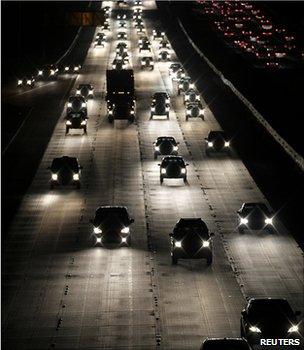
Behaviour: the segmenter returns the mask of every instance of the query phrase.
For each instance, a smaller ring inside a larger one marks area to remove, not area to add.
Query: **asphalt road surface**
[[[128,21],[128,43],[131,50],[131,65],[135,72],[137,103],[136,124],[130,124],[121,120],[109,125],[106,117],[105,92],[105,72],[114,58],[118,20],[112,19],[106,48],[89,48],[82,72],[74,83],[73,91],[79,83],[92,83],[95,89],[94,100],[89,101],[88,136],[74,130],[65,137],[65,109],[61,109],[61,114],[35,176],[12,223],[7,240],[3,243],[2,270],[2,335],[3,349],[181,349],[198,349],[204,337],[240,336],[240,313],[248,297],[286,297],[295,310],[303,310],[303,259],[301,250],[283,226],[278,227],[278,234],[253,233],[240,235],[236,228],[236,211],[244,201],[266,201],[237,154],[205,156],[203,141],[210,129],[220,128],[214,116],[208,112],[204,121],[197,119],[185,121],[185,110],[182,97],[177,96],[177,89],[168,74],[169,62],[157,62],[153,71],[141,71],[137,35],[132,22]],[[209,268],[204,260],[182,261],[176,266],[172,266],[169,250],[169,234],[177,220],[182,217],[202,217],[214,235],[214,262]],[[135,222],[132,226],[132,246],[113,249],[95,247],[89,220],[93,217],[95,209],[101,205],[126,205]],[[158,161],[153,159],[153,140],[162,135],[174,136],[180,143],[179,153],[189,162],[187,186],[180,180],[167,180],[160,186]],[[50,174],[47,168],[54,157],[62,155],[77,156],[82,167],[82,189],[49,189]],[[158,118],[149,121],[151,93],[164,89],[171,95],[172,107],[169,120]],[[49,106],[44,103],[43,110],[46,114],[56,100],[59,105],[64,95],[53,94]],[[160,24],[145,19],[148,35]],[[144,1],[144,10],[157,10],[153,1]],[[157,44],[153,42],[153,54],[158,55]]]

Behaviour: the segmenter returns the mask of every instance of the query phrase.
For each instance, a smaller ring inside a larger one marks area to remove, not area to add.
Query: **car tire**
[[[69,128],[67,127],[66,126],[66,130],[65,134],[67,135],[69,132]]]
[[[184,183],[187,184],[187,177],[184,177],[183,180]]]
[[[178,264],[178,260],[173,254],[171,257],[171,261],[172,265],[177,265]]]
[[[160,179],[160,184],[162,185],[164,180],[161,176]]]
[[[87,128],[85,126],[84,130],[84,134],[87,134]]]
[[[135,119],[135,117],[131,117],[130,119],[130,123],[134,123]]]
[[[167,113],[166,118],[167,116],[167,120],[169,120],[169,113]]]
[[[186,121],[190,120],[189,119],[189,116],[187,114],[186,116]]]
[[[153,115],[151,113],[150,118],[151,121],[153,119]]]
[[[129,236],[127,240],[127,244],[130,248],[131,244],[131,236]]]
[[[178,89],[178,95],[182,94],[181,93],[180,89]]]
[[[207,264],[209,267],[212,263],[213,259],[213,255],[211,254],[207,259]]]
[[[154,160],[156,160],[158,156],[155,152],[154,155]]]
[[[242,322],[240,326],[240,331],[241,337],[245,338],[245,334],[244,330],[242,326]]]

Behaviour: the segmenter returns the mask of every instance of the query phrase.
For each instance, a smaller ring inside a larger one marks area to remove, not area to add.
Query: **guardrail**
[[[251,112],[257,120],[292,159],[303,172],[304,170],[304,161],[303,157],[292,148],[276,131],[266,120],[246,98],[241,92],[236,89],[232,82],[225,78],[222,72],[217,69],[213,64],[200,50],[189,36],[186,30],[180,20],[178,18],[178,22],[182,30],[186,36],[188,40],[194,49],[205,61],[214,72],[215,74],[219,76],[223,83],[228,86],[231,90],[243,103]]]
[[[74,47],[76,42],[78,39],[81,31],[83,27],[81,25],[78,30],[76,35],[74,39],[67,50],[66,51],[55,63],[55,65],[58,65],[71,51]]]

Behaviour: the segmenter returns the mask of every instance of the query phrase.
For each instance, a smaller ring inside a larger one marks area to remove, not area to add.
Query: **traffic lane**
[[[244,292],[248,297],[259,296],[287,297],[295,309],[303,309],[303,274],[303,261],[301,252],[295,241],[286,230],[280,222],[277,227],[279,234],[266,236],[259,233],[241,236],[236,231],[236,212],[242,203],[247,201],[266,201],[243,164],[234,152],[232,158],[225,155],[213,155],[209,158],[205,154],[205,144],[204,139],[210,130],[218,130],[220,127],[209,110],[207,111],[205,122],[198,120],[185,121],[184,108],[181,97],[176,100],[177,108],[181,110],[179,121],[193,159],[198,167],[198,173],[203,182],[208,197],[217,217],[218,226],[221,230],[227,244],[225,244],[228,255],[232,259],[234,268],[241,273],[238,278],[240,285],[245,285]],[[164,68],[161,73],[166,76],[168,71]],[[288,252],[282,258],[282,248]],[[164,78],[169,88],[173,85]],[[256,271],[252,271],[252,266],[256,266]],[[285,276],[290,276],[287,283]],[[253,243],[256,249],[252,249]]]
[[[148,220],[154,246],[156,250],[155,257],[157,261],[157,274],[161,298],[161,308],[164,320],[163,344],[169,348],[191,348],[198,347],[204,335],[215,336],[239,335],[239,317],[242,306],[242,296],[224,252],[219,239],[215,239],[215,261],[219,262],[213,266],[211,271],[201,262],[181,262],[178,267],[171,267],[168,236],[177,220],[181,217],[203,217],[211,229],[215,229],[208,204],[203,198],[200,185],[197,183],[195,171],[190,164],[188,175],[189,186],[185,186],[178,180],[165,181],[162,188],[159,183],[159,172],[158,161],[153,161],[153,143],[157,136],[164,135],[174,136],[177,141],[181,141],[179,153],[188,159],[187,148],[183,141],[183,136],[176,121],[175,114],[171,109],[170,120],[150,120],[150,97],[154,91],[166,90],[161,76],[158,71],[160,66],[168,66],[160,62],[155,65],[155,71],[149,72],[136,70],[137,94],[138,94],[137,107],[141,149],[144,169],[145,185],[147,189],[147,196]],[[216,276],[222,276],[225,272],[227,276],[222,280]],[[221,291],[225,289],[230,292],[226,295]],[[136,37],[134,43],[134,51],[136,43]],[[232,302],[230,297],[233,293]],[[170,92],[173,97],[172,88]]]

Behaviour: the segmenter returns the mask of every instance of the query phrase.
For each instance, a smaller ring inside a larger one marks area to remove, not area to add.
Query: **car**
[[[100,206],[95,212],[94,219],[90,221],[93,226],[93,233],[98,244],[104,245],[108,243],[115,243],[121,245],[131,245],[131,240],[130,225],[134,223],[134,219],[130,217],[126,207],[122,206]]]
[[[160,40],[164,39],[165,36],[165,32],[158,29],[154,29],[152,33],[152,36],[153,40]]]
[[[203,341],[202,347],[201,345],[200,350],[252,350],[252,349],[246,340],[247,339],[241,338],[208,338]]]
[[[123,42],[119,42],[116,46],[116,53],[119,53],[127,51],[127,43]]]
[[[141,14],[142,12],[142,8],[138,7],[133,10],[133,14]]]
[[[178,95],[182,94],[180,93],[182,92],[186,93],[188,90],[193,89],[195,88],[194,83],[192,83],[190,78],[186,76],[182,78],[181,78],[178,83]]]
[[[141,34],[145,33],[145,28],[142,24],[141,26],[139,26],[136,28],[137,34]]]
[[[159,165],[160,169],[160,184],[162,184],[164,179],[167,178],[179,178],[183,179],[184,183],[187,183],[187,169],[188,163],[185,163],[183,157],[179,156],[173,156],[169,155],[164,157]]]
[[[223,152],[230,153],[230,145],[231,139],[227,134],[226,132],[219,130],[213,130],[208,133],[208,135],[205,139],[206,145],[206,155],[209,156],[211,152]]]
[[[171,59],[171,55],[169,51],[165,49],[161,51],[160,51],[158,55],[159,62],[160,61],[167,61]]]
[[[154,160],[155,158],[156,160],[159,155],[173,155],[177,156],[178,154],[179,142],[176,142],[175,138],[170,136],[162,136],[157,138],[155,142],[153,143],[154,149]]]
[[[93,86],[90,84],[79,84],[76,90],[76,96],[79,95],[80,95],[87,99],[89,98],[93,98],[93,94],[94,90]]]
[[[189,89],[184,95],[184,104],[187,105],[189,103],[200,102],[200,96],[198,92],[194,89]]]
[[[54,158],[50,167],[46,168],[51,171],[51,179],[50,188],[52,189],[56,186],[61,185],[66,186],[71,184],[75,186],[79,189],[81,187],[80,178],[81,171],[79,171],[83,168],[79,165],[77,158],[67,156],[63,156],[58,158]]]
[[[68,100],[67,107],[67,115],[69,115],[71,113],[75,113],[75,112],[84,114],[86,117],[87,113],[87,106],[86,99],[82,96],[78,95],[76,96],[70,96]]]
[[[149,52],[150,54],[151,50],[151,46],[150,44],[145,42],[146,43],[141,44],[139,50],[139,52],[146,51],[144,52]]]
[[[181,68],[177,70],[175,74],[175,78],[172,80],[177,81],[179,82],[182,78],[183,79],[187,77],[186,72],[184,69],[185,68]],[[186,78],[189,79],[191,78]]]
[[[141,57],[141,69],[148,68],[152,70],[154,69],[154,62],[152,56],[143,56],[145,57]]]
[[[121,31],[117,33],[117,40],[127,40],[127,34],[124,32]]]
[[[159,43],[159,50],[165,49],[169,49],[170,47],[170,45],[168,41],[164,39]]]
[[[182,67],[181,63],[177,62],[175,62],[171,64],[169,68],[169,75],[171,76],[172,80],[176,80],[177,76],[177,73]]]
[[[70,129],[82,129],[86,135],[87,133],[87,121],[88,117],[85,114],[77,112],[70,112],[66,117],[66,135],[68,134]]]
[[[142,45],[147,44],[150,46],[151,46],[151,44],[147,36],[145,36],[141,37],[138,41],[138,43],[139,49]]]
[[[129,63],[129,55],[127,51],[124,51],[120,53],[117,53],[115,58],[119,60],[123,60],[124,63]]]
[[[199,102],[195,102],[191,103],[188,103],[186,106],[186,114],[185,118],[187,122],[189,119],[190,118],[202,118],[200,119],[204,120],[204,110],[201,103]]]
[[[105,33],[101,32],[98,32],[96,35],[96,39],[95,37],[96,41],[98,39],[103,39],[105,41],[106,40],[106,36]]]
[[[213,233],[209,232],[209,230],[205,222],[200,218],[181,218],[176,224],[174,228],[173,227],[173,232],[169,235],[171,239],[170,245],[171,257],[172,264],[175,265],[177,264],[179,259],[207,259],[207,265],[212,264],[213,256],[212,239]]]
[[[247,339],[248,342],[251,346],[260,345],[260,339],[287,339],[285,338],[296,339],[300,338],[299,331],[299,322],[297,318],[301,313],[298,311],[294,312],[286,299],[266,298],[251,298],[242,312],[241,315],[240,325],[241,329],[241,336]]]
[[[127,65],[123,59],[121,58],[115,58],[112,63],[112,68],[118,70],[126,69]]]
[[[119,70],[122,69],[126,69],[127,67],[127,65],[125,61],[121,58],[114,58],[113,62],[112,63],[112,68],[115,69]]]
[[[105,47],[105,39],[101,37],[97,38],[96,39],[94,45],[94,47]]]
[[[127,24],[126,25],[126,21],[119,21],[118,26],[120,28],[126,28]]]
[[[164,114],[169,120],[170,102],[170,97],[167,92],[158,91],[160,92],[155,92],[152,97],[151,108],[151,112],[150,119],[152,119],[155,115],[159,116],[163,116]]]
[[[137,28],[144,25],[144,23],[142,19],[140,18],[138,18],[134,20],[133,23],[135,28]]]
[[[58,73],[58,69],[57,65],[51,64],[46,64],[40,69],[38,69],[37,76],[38,79],[49,79],[54,80],[52,79],[57,79]]]
[[[110,29],[110,23],[106,22],[105,22],[101,28],[103,30],[109,31]]]
[[[266,230],[269,232],[274,232],[274,213],[267,207],[265,203],[255,202],[245,202],[237,212],[237,221],[238,229],[240,233],[244,233],[245,230]]]
[[[112,105],[111,108],[108,108],[108,122],[113,123],[115,119],[126,119],[133,123],[135,119],[135,109],[134,104],[131,103],[127,101],[121,101],[123,102],[117,103]]]
[[[31,77],[25,77],[21,79],[18,79],[17,82],[17,86],[20,87],[34,87],[35,83],[35,81],[34,77],[30,76]]]

